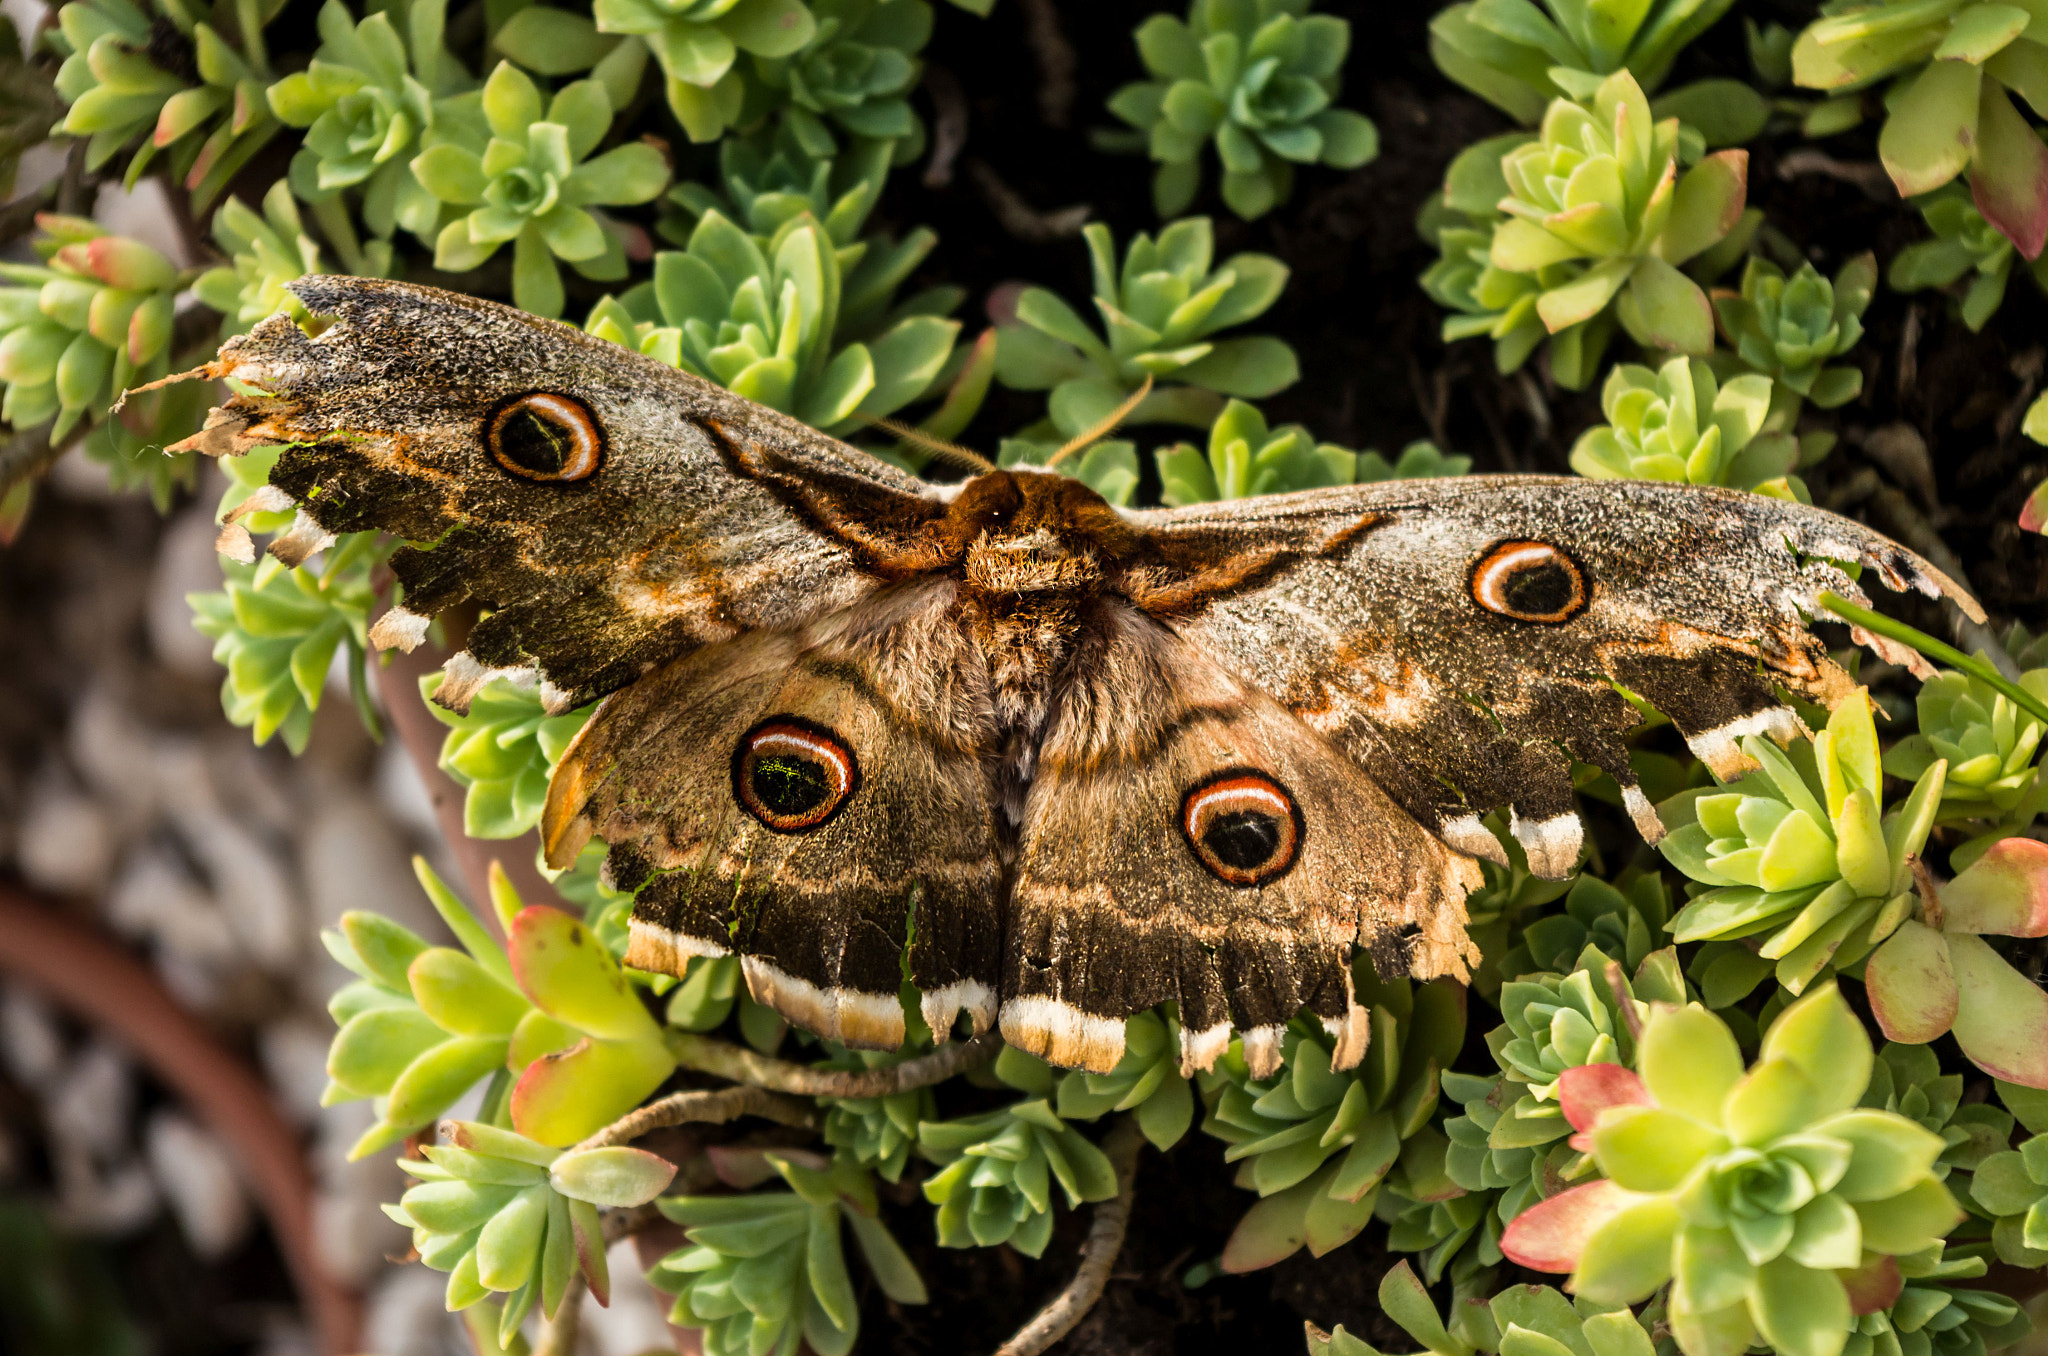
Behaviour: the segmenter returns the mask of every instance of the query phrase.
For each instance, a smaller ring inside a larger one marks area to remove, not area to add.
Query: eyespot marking
[[[852,750],[831,730],[793,716],[773,716],[755,726],[739,742],[732,760],[733,793],[741,805],[767,828],[777,833],[794,834],[809,832],[826,824],[860,787],[859,765]]]
[[[1210,873],[1230,886],[1245,888],[1267,884],[1284,876],[1296,860],[1304,834],[1303,818],[1294,797],[1274,779],[1252,769],[1234,768],[1215,773],[1189,790],[1184,799],[1180,826],[1190,848]]]
[[[1483,609],[1520,621],[1543,624],[1563,623],[1582,611],[1589,599],[1584,573],[1573,559],[1557,547],[1539,541],[1517,540],[1497,544],[1475,565],[1469,583],[1470,595]]]
[[[485,433],[486,447],[494,461],[507,472],[525,480],[566,483],[587,479],[599,469],[605,453],[605,436],[595,416],[584,402],[561,393],[536,391],[502,401],[487,418]]]

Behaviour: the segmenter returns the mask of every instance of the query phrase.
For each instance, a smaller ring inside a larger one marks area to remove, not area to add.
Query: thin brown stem
[[[799,1128],[814,1129],[819,1121],[816,1109],[804,1101],[756,1086],[739,1086],[721,1089],[684,1091],[660,1098],[615,1121],[577,1145],[573,1152],[624,1144],[658,1129],[688,1123],[723,1123],[749,1114]]]
[[[1916,853],[1908,855],[1907,862],[1921,900],[1921,912],[1928,927],[1941,931],[1945,922],[1945,912],[1933,875],[1920,856]]]
[[[1644,1024],[1626,980],[1624,969],[1619,961],[1609,960],[1605,969],[1605,978],[1616,1001],[1617,1007],[1634,1041],[1641,1042]]]
[[[1133,1117],[1124,1117],[1110,1132],[1102,1146],[1117,1174],[1117,1195],[1097,1206],[1082,1251],[1082,1261],[1069,1285],[997,1351],[996,1356],[1038,1356],[1066,1336],[1100,1299],[1125,1237],[1134,1200],[1137,1160],[1145,1140]]]
[[[931,1053],[888,1067],[856,1071],[822,1070],[764,1056],[738,1046],[699,1035],[672,1030],[666,1033],[670,1050],[684,1067],[761,1089],[808,1097],[875,1098],[935,1084],[993,1059],[1004,1043],[1000,1036],[990,1031],[965,1042],[945,1044]]]

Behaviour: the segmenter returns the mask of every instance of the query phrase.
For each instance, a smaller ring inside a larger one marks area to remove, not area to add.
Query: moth
[[[295,523],[267,549],[296,564],[342,533],[378,528],[411,542],[391,559],[404,599],[374,623],[375,644],[411,649],[440,610],[470,602],[484,610],[436,697],[458,711],[493,678],[534,685],[551,713],[599,703],[552,777],[540,831],[547,861],[561,868],[600,839],[609,882],[635,894],[628,965],[680,975],[691,958],[739,955],[752,995],[815,1034],[862,1048],[901,1045],[905,978],[939,1040],[965,1019],[1054,1064],[1106,1072],[1121,1057],[1126,1016],[1170,1000],[1178,1005],[1184,1068],[1208,1068],[1236,1031],[1256,1075],[1277,1068],[1284,1025],[1304,1009],[1332,1035],[1338,1067],[1356,1065],[1371,1037],[1350,964],[1361,948],[1382,974],[1465,977],[1478,955],[1466,933],[1465,897],[1504,850],[1480,818],[1501,807],[1534,873],[1561,878],[1580,856],[1573,763],[1611,773],[1644,839],[1664,833],[1623,742],[1647,702],[1721,778],[1751,767],[1737,739],[1802,733],[1780,690],[1828,704],[1851,684],[1806,625],[1822,589],[1862,600],[1845,564],[1982,614],[1953,581],[1880,534],[1818,509],[1739,492],[1655,483],[1495,476],[1359,485],[1163,510],[1120,510],[1074,479],[1018,468],[935,485],[716,387],[570,327],[470,297],[390,282],[327,276],[291,288],[327,327],[312,338],[284,314],[227,343],[203,373],[239,384],[186,447],[217,455],[281,446],[269,484],[232,515],[223,542],[248,552],[242,513],[297,506]],[[1888,659],[1917,663],[1910,650],[1858,633]]]

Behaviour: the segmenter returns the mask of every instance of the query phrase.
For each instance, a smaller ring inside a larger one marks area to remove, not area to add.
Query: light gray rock
[[[39,779],[39,784],[30,791],[15,843],[15,859],[26,882],[40,890],[59,895],[91,896],[102,890],[112,871],[116,847],[114,828],[99,803],[52,776]]]
[[[150,1116],[144,1138],[146,1156],[160,1192],[195,1253],[203,1260],[216,1261],[230,1254],[246,1238],[251,1222],[250,1206],[228,1150],[218,1139],[177,1110],[161,1109]]]

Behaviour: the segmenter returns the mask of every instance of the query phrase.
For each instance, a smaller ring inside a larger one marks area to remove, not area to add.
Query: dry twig
[[[990,1031],[967,1041],[943,1045],[933,1052],[893,1066],[857,1071],[821,1070],[773,1058],[708,1037],[673,1030],[668,1033],[669,1048],[683,1066],[761,1090],[807,1097],[875,1098],[935,1084],[993,1059],[1004,1043],[999,1035]]]
[[[1124,1117],[1110,1131],[1102,1146],[1117,1173],[1118,1193],[1096,1207],[1080,1265],[1069,1285],[997,1351],[996,1356],[1038,1356],[1067,1335],[1099,1300],[1124,1240],[1134,1199],[1137,1160],[1144,1141],[1134,1118]]]
[[[1076,93],[1075,73],[1078,63],[1075,50],[1062,29],[1055,0],[1023,0],[1027,39],[1036,57],[1040,77],[1037,93],[1041,119],[1048,127],[1063,128],[1069,126]]]
[[[573,1152],[624,1144],[660,1128],[689,1123],[723,1123],[749,1114],[807,1130],[817,1128],[817,1109],[795,1098],[757,1086],[741,1086],[712,1090],[694,1090],[675,1093],[647,1104],[616,1121],[574,1146]]]
[[[1080,204],[1044,212],[1035,208],[1003,180],[993,168],[978,158],[968,158],[966,167],[1002,228],[1016,238],[1032,243],[1041,243],[1077,235],[1093,211],[1088,204]]]
[[[931,152],[923,177],[923,184],[929,188],[943,188],[952,182],[954,163],[966,144],[969,121],[968,105],[959,81],[949,69],[936,64],[927,64],[923,84],[933,103],[936,115],[932,131]]]

